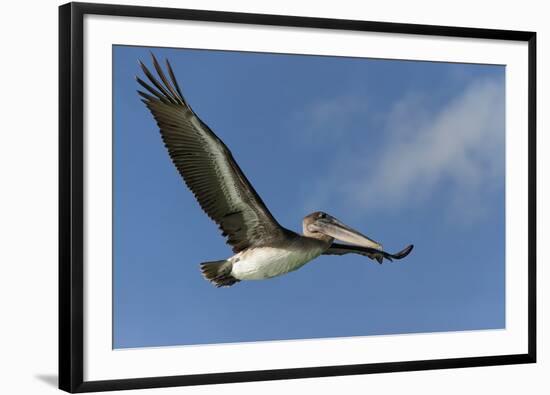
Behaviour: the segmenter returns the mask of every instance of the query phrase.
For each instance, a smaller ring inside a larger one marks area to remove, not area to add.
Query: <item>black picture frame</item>
[[[59,7],[59,388],[69,392],[84,392],[225,383],[378,373],[528,363],[536,363],[536,36],[534,32],[470,28],[303,17],[166,8],[83,3],[69,3]],[[83,319],[84,315],[83,287],[84,283],[83,260],[84,205],[83,130],[83,19],[86,14],[232,23],[377,32],[500,40],[522,41],[528,43],[528,240],[528,352],[523,354],[365,364],[219,373],[93,381],[84,381]]]

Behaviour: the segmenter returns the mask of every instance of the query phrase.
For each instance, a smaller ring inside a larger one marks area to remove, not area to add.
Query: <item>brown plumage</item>
[[[271,214],[234,159],[228,148],[200,118],[195,114],[182,95],[169,62],[166,61],[172,83],[169,82],[154,55],[153,62],[163,84],[156,79],[144,64],[140,62],[142,70],[157,90],[139,78],[137,80],[149,93],[138,91],[147,107],[153,115],[160,129],[162,138],[174,165],[206,214],[217,224],[236,254],[247,248],[269,243],[273,239],[283,237],[288,230],[281,227]]]

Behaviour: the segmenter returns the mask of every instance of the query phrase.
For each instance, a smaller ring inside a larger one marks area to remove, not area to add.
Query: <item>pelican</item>
[[[307,215],[302,222],[303,234],[298,234],[281,226],[270,212],[233,157],[232,153],[224,143],[197,115],[184,97],[168,60],[166,62],[167,77],[155,56],[151,54],[157,77],[140,61],[141,68],[149,83],[136,76],[136,81],[145,89],[137,91],[157,122],[163,142],[173,163],[203,210],[218,226],[227,243],[232,247],[234,255],[227,259],[201,263],[200,267],[203,277],[217,287],[230,286],[240,281],[268,279],[294,271],[321,255],[342,255],[350,253],[363,255],[381,263],[385,260],[402,259],[409,254],[414,245],[408,246],[398,253],[391,254],[384,251],[381,244],[353,229],[327,213],[320,211]],[[335,243],[336,239],[348,244]]]

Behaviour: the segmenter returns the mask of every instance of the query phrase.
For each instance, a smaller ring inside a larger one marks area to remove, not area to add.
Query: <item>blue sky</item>
[[[275,217],[287,228],[300,232],[302,217],[313,211],[324,210],[380,242],[392,253],[413,242],[415,250],[403,261],[379,265],[362,256],[322,256],[297,271],[271,280],[242,282],[228,288],[215,288],[201,277],[199,263],[231,257],[231,251],[213,223],[203,213],[171,163],[152,117],[137,96],[134,76],[139,73],[138,58],[150,65],[150,48],[117,46],[113,47],[114,155],[114,348],[354,336],[503,328],[505,324],[504,273],[504,95],[505,67],[497,66],[158,48],[151,49],[159,58],[169,58],[186,98],[198,114],[226,144]]]

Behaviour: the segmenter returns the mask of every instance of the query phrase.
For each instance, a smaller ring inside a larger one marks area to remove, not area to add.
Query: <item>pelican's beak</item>
[[[315,232],[319,232],[345,242],[356,245],[375,249],[379,250],[383,250],[382,245],[348,226],[331,216],[328,215],[324,218],[319,218],[307,226],[309,230]]]

